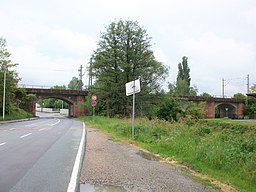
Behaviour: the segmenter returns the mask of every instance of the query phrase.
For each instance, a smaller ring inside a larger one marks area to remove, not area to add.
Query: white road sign
[[[137,79],[137,80],[129,82],[125,84],[126,88],[126,96],[132,95],[134,90],[135,93],[139,93],[140,91],[140,79]]]

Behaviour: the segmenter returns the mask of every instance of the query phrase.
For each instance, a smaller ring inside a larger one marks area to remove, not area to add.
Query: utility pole
[[[247,76],[247,93],[249,93],[250,92],[249,87],[249,73]]]
[[[6,92],[5,94],[6,90],[6,72],[7,70],[5,65],[3,66],[4,68],[4,81],[3,96],[3,121],[5,118],[5,100]]]
[[[82,90],[82,84],[83,86],[82,77],[83,75],[82,70],[83,66],[81,64],[79,69],[78,69],[80,80],[81,85],[80,89]]]
[[[88,87],[89,89],[92,85],[92,58],[90,59],[89,68],[89,78]]]
[[[225,81],[223,77],[222,79],[222,97],[224,98],[225,97],[224,92],[224,88],[225,84],[224,86]]]

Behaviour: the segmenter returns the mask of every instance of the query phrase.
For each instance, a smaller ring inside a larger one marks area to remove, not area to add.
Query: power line
[[[50,71],[54,71],[63,72],[76,71],[73,69],[64,69],[66,70],[61,69],[57,69],[43,68],[23,68],[22,66],[22,70],[25,70],[23,69],[28,70],[35,70],[39,71],[37,70]]]

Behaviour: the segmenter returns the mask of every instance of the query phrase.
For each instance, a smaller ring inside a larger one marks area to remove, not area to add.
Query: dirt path
[[[194,181],[189,177],[184,175],[176,168],[167,163],[163,163],[158,161],[150,160],[142,157],[140,149],[130,145],[119,142],[113,142],[103,133],[96,129],[88,128],[87,145],[84,162],[81,173],[81,183],[84,183],[102,185],[119,186],[128,191],[165,191],[186,192],[190,191],[197,192],[216,191]],[[112,191],[118,191],[117,189]]]

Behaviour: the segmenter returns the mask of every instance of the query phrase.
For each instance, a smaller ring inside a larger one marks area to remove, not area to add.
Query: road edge
[[[85,144],[87,139],[85,138],[85,134],[87,137],[86,131],[85,124],[83,121],[83,127],[82,138],[81,138],[79,146],[76,157],[72,172],[70,180],[68,187],[67,192],[79,192],[80,190],[80,178],[81,168],[84,157],[84,153],[86,145]]]
[[[40,117],[31,117],[33,118],[20,119],[12,120],[4,121],[0,121],[0,124],[13,123],[25,121],[36,120]]]

